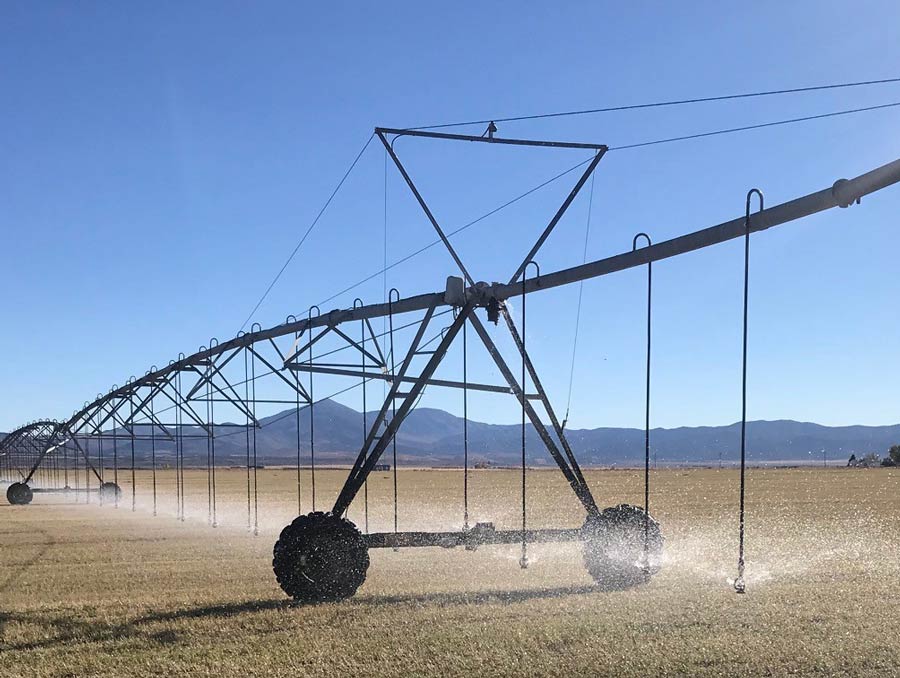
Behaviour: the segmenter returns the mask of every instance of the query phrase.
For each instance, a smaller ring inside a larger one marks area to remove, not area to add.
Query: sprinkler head
[[[495,298],[491,298],[488,302],[486,309],[487,309],[487,317],[488,321],[496,325],[498,324],[499,320],[500,305],[498,300]]]
[[[637,563],[644,575],[650,575],[652,572],[650,567],[649,560],[647,553],[646,552],[642,554]]]

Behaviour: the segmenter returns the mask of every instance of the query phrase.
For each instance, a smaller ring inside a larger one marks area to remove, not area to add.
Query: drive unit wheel
[[[33,496],[33,490],[26,484],[21,482],[11,483],[7,490],[6,496],[10,504],[15,505],[25,505],[31,503]]]
[[[298,602],[321,602],[341,600],[352,596],[364,581],[369,564],[368,550],[363,536],[353,522],[329,513],[315,512],[299,517],[283,529],[273,551],[273,569],[279,584],[284,591]]]
[[[596,515],[588,516],[582,528],[584,544],[583,558],[586,569],[599,587],[608,590],[619,590],[646,583],[661,567],[663,540],[659,524],[654,518],[649,517],[647,533],[647,561],[644,563],[644,509],[626,503],[606,509]]]

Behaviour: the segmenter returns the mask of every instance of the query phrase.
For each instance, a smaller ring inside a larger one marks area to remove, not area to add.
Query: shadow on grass
[[[452,605],[509,604],[538,600],[589,594],[599,591],[597,587],[589,585],[582,586],[548,587],[538,589],[492,590],[411,594],[357,596],[351,600],[359,604],[377,607],[406,604],[418,604],[443,606]]]
[[[5,652],[44,649],[75,643],[97,643],[138,639],[161,645],[176,645],[181,639],[178,630],[144,631],[142,626],[188,619],[224,618],[271,610],[286,610],[294,608],[311,608],[317,606],[299,604],[287,599],[270,599],[204,606],[179,610],[154,612],[120,624],[84,619],[72,614],[47,615],[30,612],[0,614],[0,656]],[[333,603],[329,605],[346,605],[358,608],[394,606],[413,604],[442,606],[459,605],[508,604],[594,593],[598,590],[590,585],[518,590],[487,590],[475,592],[439,593],[358,596],[345,603]],[[5,643],[3,628],[10,622],[43,626],[50,637],[28,642]]]
[[[35,553],[24,562],[10,565],[11,572],[7,577],[0,585],[0,596],[12,589],[22,576],[26,574],[48,551],[56,545],[56,541],[46,530],[36,527],[32,527],[30,531],[38,533],[43,537],[43,541],[39,543],[23,544],[17,547],[27,549],[30,547],[37,547],[38,551]],[[2,619],[0,619],[0,633],[2,633]]]
[[[249,613],[274,609],[283,609],[293,606],[292,601],[279,599],[207,606],[164,612],[151,613],[121,624],[117,624],[94,620],[85,620],[76,614],[59,614],[51,616],[30,612],[0,614],[0,620],[4,625],[13,622],[44,627],[50,637],[39,640],[19,643],[5,643],[3,628],[0,625],[0,652],[42,649],[74,643],[95,643],[136,638],[162,645],[171,645],[180,641],[179,631],[168,629],[145,633],[141,626],[187,619],[198,619],[212,617],[229,617]]]

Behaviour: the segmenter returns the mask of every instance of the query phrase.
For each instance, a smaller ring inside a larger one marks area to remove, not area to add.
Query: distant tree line
[[[863,467],[865,468],[879,466],[889,467],[900,466],[900,445],[894,445],[889,448],[887,456],[883,458],[876,452],[871,452],[859,457],[852,453],[846,466],[851,467]]]

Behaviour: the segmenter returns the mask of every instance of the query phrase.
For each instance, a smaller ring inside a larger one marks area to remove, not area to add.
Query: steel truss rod
[[[53,441],[57,436],[61,436],[64,429],[64,426],[59,426],[54,432],[43,448],[27,475],[23,473],[23,482],[28,483],[40,466],[46,455],[56,447],[72,442],[81,454],[87,465],[97,478],[99,482],[103,482],[101,474],[93,464],[90,459],[86,451],[80,444],[75,436],[69,433],[68,439],[61,442],[54,446]]]
[[[204,382],[207,386],[207,398],[195,397],[192,398],[193,401],[206,402],[213,402],[212,392],[214,391],[221,395],[223,402],[228,402],[243,415],[249,414],[249,410],[230,382],[222,373],[217,370],[215,374],[210,374],[208,378],[204,378]],[[230,391],[234,394],[234,398],[230,397],[221,387],[213,381],[215,376],[222,380]],[[192,399],[189,394],[188,399]]]
[[[422,209],[461,272],[468,283],[474,286],[475,282],[439,224],[394,150],[391,142],[387,140],[385,133],[376,129],[376,133]]]
[[[337,369],[329,367],[318,366],[300,363],[292,363],[286,366],[291,370],[362,378],[368,380],[372,379],[390,382],[416,383],[420,379],[415,377],[394,377],[388,373],[346,369]],[[464,389],[477,391],[509,394],[513,391],[507,386],[484,384],[437,379],[426,379],[426,385]],[[537,397],[529,394],[528,398]]]
[[[154,413],[152,404],[154,397],[163,391],[160,387],[149,402],[150,406],[144,415],[149,422],[150,430],[150,437],[155,440],[155,432],[158,428],[170,442],[175,442],[175,437],[167,427]],[[136,423],[132,417],[131,424],[131,429],[132,437],[135,428],[139,426],[147,426],[146,422]],[[146,434],[143,439],[146,439]]]
[[[210,360],[206,370],[201,376],[188,393],[185,399],[189,400],[217,374],[220,374],[222,369],[230,363],[240,352],[240,348],[237,348],[228,356],[223,360],[219,360],[224,354],[217,356],[215,360]]]
[[[113,431],[115,431],[116,424],[120,425],[124,430],[133,435],[133,429],[118,411],[129,400],[126,396],[119,399],[118,403],[113,407],[109,406],[108,402],[109,414],[113,421]],[[102,428],[98,433],[102,438]],[[103,407],[101,407],[100,412],[104,412]]]
[[[353,467],[350,471],[333,509],[335,515],[343,515],[360,488],[366,481],[369,473],[390,442],[398,427],[402,417],[398,417],[396,409],[396,400],[400,395],[401,380],[394,380],[378,413],[375,418]],[[426,313],[419,326],[396,376],[404,377],[411,365],[434,313],[433,306]],[[386,430],[379,436],[378,431],[382,424],[386,424]],[[388,412],[392,412],[393,416],[387,422]],[[393,354],[390,362],[395,365]]]
[[[605,146],[595,154],[588,166],[540,236],[510,279],[509,284],[516,282],[525,270],[529,262],[533,261],[535,256],[565,213],[592,174],[605,153]]]
[[[53,422],[44,422],[32,427],[33,434],[22,436],[19,446],[25,445],[27,451],[26,454],[34,455],[35,459],[28,473],[23,475],[23,482],[27,484],[38,470],[45,457],[52,451],[57,448],[53,444],[59,430],[59,425]]]
[[[331,330],[347,341],[350,345],[358,350],[364,357],[368,357],[377,367],[385,367],[385,362],[379,362],[378,358],[365,349],[353,339],[336,327]]]
[[[117,421],[121,425],[127,429],[127,425],[120,416],[117,417],[118,410],[126,403],[131,395],[119,398],[119,402],[114,406],[110,406],[110,401],[107,402],[108,412],[104,412],[103,406],[98,407],[98,409],[101,413],[107,415],[93,428],[97,431],[101,431],[103,426],[109,419],[113,419],[114,426]]]
[[[284,368],[278,369],[256,351],[253,346],[248,346],[247,349],[250,353],[260,360],[264,365],[270,369],[272,373],[289,386],[301,397],[301,401],[305,401],[308,405],[311,401],[311,397],[303,385],[298,382],[293,382],[286,378],[281,372]],[[255,418],[251,417],[256,424],[258,427],[258,423]],[[258,400],[256,402],[262,402]]]
[[[448,547],[464,546],[469,550],[484,545],[515,544],[521,541],[523,536],[522,530],[500,531],[482,528],[477,527],[468,531],[444,532],[423,532],[373,533],[365,535],[364,539],[368,548]],[[525,531],[525,537],[529,543],[540,543],[578,541],[582,540],[583,536],[580,528],[564,529],[542,529]]]
[[[533,383],[538,396],[542,403],[566,455],[574,474],[582,485],[587,487],[587,482],[584,477],[564,430],[559,421],[529,355],[526,350],[512,317],[507,307],[503,304],[501,311],[514,342],[524,361],[529,375]]]
[[[392,128],[376,127],[374,132],[379,135],[387,135],[406,136],[450,140],[490,143],[509,145],[557,148],[591,150],[604,152],[608,149],[607,145],[578,142],[570,142],[539,140],[513,139],[490,136],[479,136],[425,131],[419,130],[409,130]]]
[[[343,515],[367,479],[370,473],[396,434],[401,424],[414,406],[429,380],[445,356],[449,347],[469,316],[474,317],[475,304],[470,301],[462,308],[454,321],[443,335],[441,340],[410,389],[408,393],[400,393],[401,380],[394,380],[356,461],[331,511],[336,515]],[[397,376],[404,377],[417,353],[426,329],[434,314],[434,306],[425,315],[409,348]],[[377,432],[398,397],[403,399],[393,416],[389,420],[383,433],[379,436]]]
[[[329,333],[331,329],[330,325],[313,338],[312,335],[307,343],[301,346],[300,344],[300,340],[303,336],[303,330],[298,334],[295,340],[294,345],[291,350],[291,355],[284,361],[295,359],[308,350],[315,344]]]
[[[598,511],[596,503],[589,488],[576,473],[560,452],[545,426],[527,398],[524,391],[525,385],[520,385],[484,326],[476,315],[472,314],[471,321],[474,328],[503,376],[507,381],[525,411],[528,418],[547,449],[587,512],[595,515]]]
[[[491,299],[500,301],[526,293],[544,290],[644,265],[745,236],[744,216],[736,219],[643,248],[574,267],[530,278],[523,283],[470,286],[458,295],[445,291],[418,295],[387,303],[374,304],[334,310],[315,316],[248,333],[173,362],[169,366],[153,371],[85,406],[70,419],[70,423],[77,422],[99,404],[125,395],[168,375],[190,369],[208,359],[235,348],[290,334],[302,333],[317,327],[333,327],[343,323],[431,309],[441,306],[458,306],[473,301],[479,306]],[[896,160],[852,179],[836,181],[833,186],[755,213],[750,228],[750,232],[758,232],[835,207],[847,207],[866,195],[900,182],[900,160]]]
[[[605,275],[669,258],[745,236],[747,231],[745,216],[741,217],[714,226],[639,249],[528,280],[523,287],[526,293],[552,288]],[[749,232],[754,233],[806,217],[834,207],[846,207],[859,202],[862,197],[900,181],[900,160],[896,160],[851,180],[840,179],[829,188],[754,213]],[[523,285],[518,284],[498,286],[492,291],[499,298],[509,298],[522,293]]]
[[[177,384],[173,383],[174,379],[166,385],[176,393],[174,398],[165,388],[160,389],[160,393],[173,403],[176,409],[176,421],[178,413],[185,414],[194,421],[195,425],[207,432],[207,425],[190,405],[181,393]],[[183,422],[175,425],[177,434],[183,427]],[[177,381],[180,382],[180,373],[175,373],[178,377]]]

